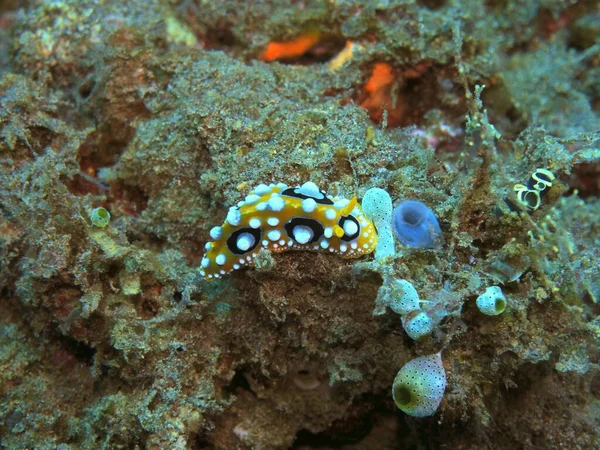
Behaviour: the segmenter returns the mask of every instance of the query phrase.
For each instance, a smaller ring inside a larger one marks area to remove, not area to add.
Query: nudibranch
[[[289,187],[282,183],[256,186],[243,200],[229,209],[224,225],[210,229],[211,241],[206,244],[206,252],[201,262],[200,273],[205,279],[212,280],[245,266],[251,265],[261,248],[277,252],[292,250],[307,250],[334,253],[346,258],[356,258],[373,252],[377,243],[377,233],[373,224],[364,214],[355,196],[352,200],[327,195],[312,182],[307,182],[298,187]]]

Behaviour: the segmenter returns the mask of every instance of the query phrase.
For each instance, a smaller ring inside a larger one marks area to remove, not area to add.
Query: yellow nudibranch
[[[213,280],[241,267],[251,265],[261,247],[276,252],[291,250],[308,250],[334,253],[346,258],[356,258],[373,252],[377,243],[377,233],[373,224],[365,215],[355,196],[352,200],[329,196],[312,182],[306,182],[301,186],[294,188],[281,183],[268,185],[262,184],[257,186],[236,206],[230,208],[224,224],[210,229],[211,242],[206,243],[206,252],[201,262],[200,273],[206,279]]]

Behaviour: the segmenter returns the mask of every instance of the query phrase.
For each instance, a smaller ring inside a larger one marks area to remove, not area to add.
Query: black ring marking
[[[517,197],[520,203],[525,206],[528,210],[533,211],[537,210],[541,204],[541,199],[540,192],[536,190],[528,190],[526,191],[522,191],[518,193]],[[530,195],[531,194],[534,196],[533,201],[536,203],[532,204],[531,201],[532,199]]]
[[[314,199],[316,203],[320,204],[329,205],[333,205],[334,202],[327,198],[325,191],[320,191],[324,198],[317,198],[300,193],[295,192],[296,188],[289,188],[280,193],[281,196],[285,196],[302,199],[310,199],[308,198]]]
[[[359,236],[361,231],[361,229],[359,221],[353,216],[342,216],[337,224],[344,230],[344,224],[346,221],[350,221],[354,222],[357,226],[357,232],[352,235],[347,235],[344,231],[344,235],[340,238],[343,241],[348,242],[353,240]]]
[[[301,245],[305,245],[313,243],[319,240],[323,236],[324,232],[324,228],[317,220],[299,217],[297,217],[292,219],[283,226],[288,236],[296,242],[297,242],[293,231],[296,226],[305,226],[310,228],[313,232],[313,237],[310,241],[305,244],[299,244]]]
[[[540,172],[535,172],[529,179],[527,183],[528,190],[536,190],[541,193],[548,190],[552,185],[552,181],[544,174]],[[541,183],[543,186],[540,190],[536,186]],[[537,180],[534,175],[539,178]]]
[[[232,233],[228,238],[226,242],[227,247],[233,254],[237,255],[241,255],[252,252],[261,242],[262,234],[262,228],[254,229],[249,227],[247,228],[242,228]],[[247,250],[243,251],[237,247],[237,238],[243,233],[248,233],[252,235],[255,239],[254,245]]]

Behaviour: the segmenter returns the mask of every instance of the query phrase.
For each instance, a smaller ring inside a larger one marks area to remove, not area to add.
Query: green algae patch
[[[90,231],[89,235],[93,241],[97,244],[106,255],[112,258],[116,258],[125,254],[128,253],[129,250],[118,244],[113,237],[104,231],[98,230],[100,231]]]

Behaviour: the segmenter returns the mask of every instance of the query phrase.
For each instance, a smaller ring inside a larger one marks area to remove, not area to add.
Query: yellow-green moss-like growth
[[[90,214],[90,219],[93,225],[97,227],[104,228],[109,224],[110,220],[110,213],[104,207],[99,207],[92,210]]]
[[[424,417],[433,415],[438,408],[442,400],[446,385],[446,377],[441,358],[441,352],[436,354],[420,357],[409,361],[397,374],[393,383],[392,392],[393,398],[398,408],[407,414],[416,417]]]

